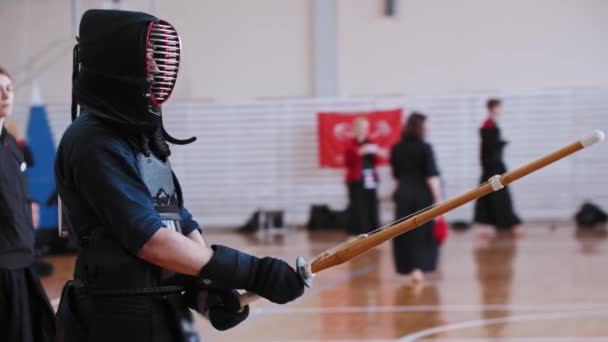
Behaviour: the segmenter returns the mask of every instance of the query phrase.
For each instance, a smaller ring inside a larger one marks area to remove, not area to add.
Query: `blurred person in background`
[[[347,144],[345,151],[346,181],[349,201],[348,208],[348,216],[346,230],[349,235],[356,235],[369,232],[379,227],[379,208],[377,190],[379,178],[376,169],[379,155],[383,153],[382,149],[369,137],[369,131],[370,125],[367,119],[362,117],[357,117],[353,123],[353,137]]]
[[[477,225],[478,235],[483,238],[493,238],[497,231],[507,231],[511,232],[516,236],[520,236],[524,234],[521,226],[522,222],[515,212],[513,206],[510,194],[509,188],[506,187],[498,191],[489,194],[477,200],[475,204],[474,217],[474,221]],[[480,159],[482,170],[480,183],[485,183],[490,178],[495,175],[500,175],[508,171],[502,157],[504,149],[508,142],[502,139],[500,130],[497,124],[498,119],[502,116],[502,100],[495,98],[489,98],[486,103],[488,114],[487,118],[479,130],[481,139],[480,155]]]
[[[33,167],[34,163],[34,159],[32,151],[24,137],[22,136],[21,131],[17,122],[13,120],[7,120],[5,123],[5,127],[8,133],[15,138],[18,147],[22,152],[27,169]],[[46,262],[40,258],[41,252],[37,250],[36,253],[36,260],[34,261],[33,268],[40,277],[50,276],[53,272],[53,267],[51,263]],[[33,228],[38,229],[40,222],[40,211],[39,202],[29,199],[31,205]]]
[[[35,256],[32,211],[28,197],[27,183],[25,172],[27,166],[23,153],[14,137],[8,133],[4,125],[7,118],[11,115],[14,96],[12,80],[8,72],[0,66],[0,329],[3,341],[14,342],[42,342],[54,340],[54,313],[45,292],[33,267]]]
[[[441,201],[441,193],[439,171],[431,145],[424,140],[427,134],[426,116],[414,111],[409,117],[406,123],[401,140],[391,149],[391,163],[392,173],[398,184],[394,196],[396,207],[395,219],[399,219],[417,212]],[[431,221],[415,229],[393,239],[393,253],[396,270],[399,274],[406,275],[408,280],[414,283],[421,283],[424,279],[424,273],[435,271],[438,260],[438,242],[435,236],[434,229],[435,221]]]

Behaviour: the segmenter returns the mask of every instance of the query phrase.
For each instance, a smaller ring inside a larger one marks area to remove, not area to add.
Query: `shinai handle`
[[[298,265],[298,271],[304,279],[309,279],[318,272],[343,263],[375,247],[384,242],[409,231],[469,202],[476,200],[492,192],[500,190],[505,186],[540,169],[594,144],[601,142],[604,138],[604,132],[597,130],[590,135],[518,168],[499,176],[491,177],[489,181],[461,195],[441,203],[410,217],[404,218],[380,228],[370,233],[355,237],[317,256],[308,264]],[[248,305],[261,297],[248,292],[240,296],[241,306]],[[305,274],[300,271],[304,269],[308,272]]]
[[[261,299],[262,298],[258,295],[252,292],[245,292],[241,294],[240,295],[239,300],[242,308],[257,300]]]

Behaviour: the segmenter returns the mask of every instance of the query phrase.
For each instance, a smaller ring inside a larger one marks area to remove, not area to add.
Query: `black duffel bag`
[[[310,230],[328,230],[343,229],[345,224],[346,216],[345,212],[341,211],[335,211],[330,209],[328,205],[324,204],[314,204],[310,206],[309,219],[306,227]]]
[[[575,216],[575,220],[578,226],[583,227],[593,227],[599,224],[605,224],[608,219],[608,215],[601,209],[596,205],[590,202],[585,202]]]

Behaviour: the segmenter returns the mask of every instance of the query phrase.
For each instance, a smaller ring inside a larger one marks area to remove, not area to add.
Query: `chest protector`
[[[171,292],[180,290],[171,286],[164,286],[174,273],[160,268],[136,257],[130,253],[109,235],[103,226],[93,230],[91,234],[80,239],[82,247],[79,252],[76,264],[75,278],[81,280],[88,289],[104,292],[120,294],[122,291],[126,294],[155,293],[155,288],[160,292]],[[141,178],[148,188],[155,208],[160,216],[165,228],[181,233],[181,218],[179,213],[181,202],[181,190],[177,181],[173,174],[169,161],[164,162],[152,155],[146,155],[139,153],[137,159]]]
[[[174,231],[182,233],[180,222],[181,218],[179,213],[180,199],[180,195],[176,186],[170,164],[168,160],[164,162],[152,155],[147,156],[140,153],[138,156],[138,166],[140,174],[150,193],[156,210],[160,215],[165,227]]]

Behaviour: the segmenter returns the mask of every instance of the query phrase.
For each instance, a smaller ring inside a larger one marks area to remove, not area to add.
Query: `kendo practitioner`
[[[12,80],[7,71],[0,67],[0,336],[0,340],[10,342],[45,342],[54,340],[55,330],[54,313],[33,266],[35,258],[34,243],[35,239],[30,202],[29,203],[26,175],[26,160],[15,138],[8,133],[4,124],[7,117],[11,115],[14,96]]]
[[[82,17],[74,58],[72,122],[60,141],[55,167],[57,189],[78,240],[79,247],[73,280],[64,287],[57,317],[58,342],[198,341],[188,307],[207,315],[212,325],[219,330],[231,328],[247,318],[249,307],[240,308],[237,289],[251,291],[275,303],[286,303],[303,295],[304,283],[297,273],[284,261],[268,257],[260,258],[220,245],[207,246],[200,233],[200,227],[186,208],[179,183],[169,164],[170,149],[167,143],[180,144],[190,143],[195,139],[179,140],[172,137],[163,128],[161,105],[170,95],[176,82],[181,50],[179,37],[172,24],[145,13],[110,10],[89,10]],[[81,109],[77,117],[76,103]]]
[[[474,222],[480,225],[480,234],[492,237],[496,234],[496,230],[501,231],[511,231],[516,235],[521,235],[523,232],[520,226],[522,222],[515,212],[513,207],[509,189],[505,187],[504,189],[492,193],[477,200],[474,212]],[[481,139],[480,158],[482,170],[480,183],[486,183],[489,178],[495,175],[500,175],[508,171],[503,160],[503,152],[507,142],[502,139],[500,130],[496,122],[502,114],[502,103],[500,99],[492,98],[487,101],[486,105],[488,112],[488,116],[479,131]]]
[[[397,182],[397,187],[393,196],[395,203],[395,214],[396,220],[413,214],[442,201],[440,185],[440,175],[432,145],[426,141],[427,133],[427,116],[418,112],[414,112],[409,115],[400,141],[394,145],[391,151],[391,170],[394,178]],[[400,274],[405,275],[412,284],[421,284],[425,279],[425,273],[434,272],[437,266],[439,257],[439,245],[434,233],[435,221],[430,221],[413,230],[399,236],[393,239],[393,255],[396,271]]]

